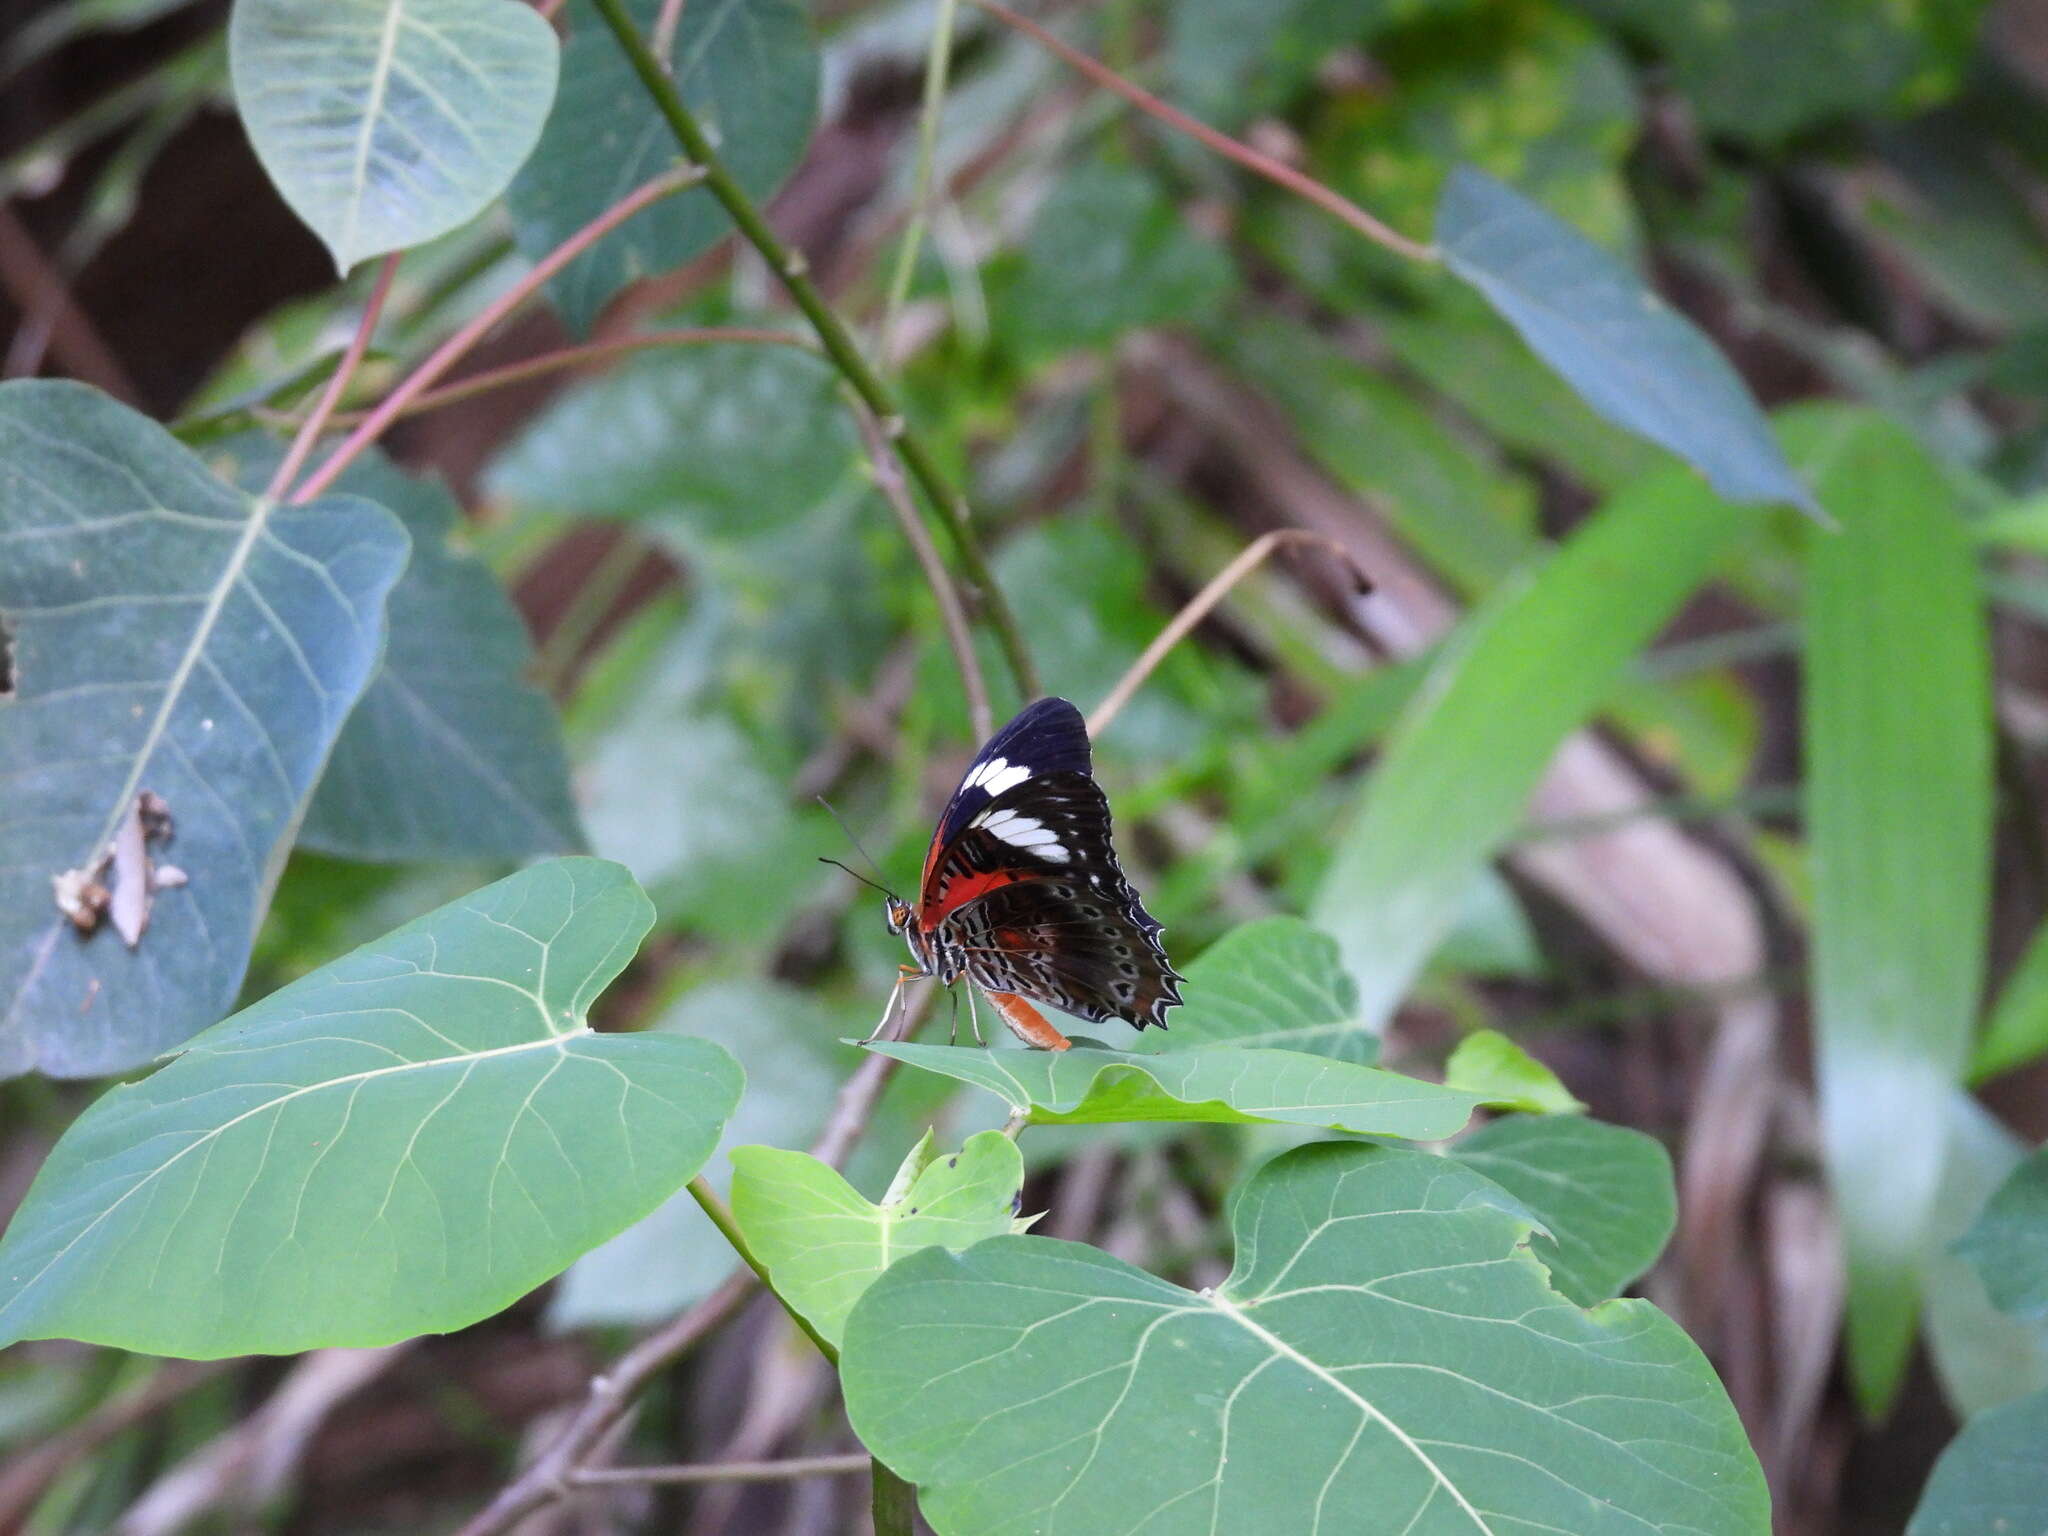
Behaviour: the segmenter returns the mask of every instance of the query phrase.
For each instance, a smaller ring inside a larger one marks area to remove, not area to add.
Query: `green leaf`
[[[1358,1027],[1355,986],[1342,968],[1334,939],[1296,917],[1278,916],[1243,923],[1216,941],[1187,967],[1182,1006],[1172,1012],[1167,1031],[1139,1033],[1131,1049],[1149,1055],[1207,1045],[1269,1047],[1316,1054],[1365,1065],[1377,1059],[1378,1037]]]
[[[360,259],[425,243],[466,223],[502,192],[535,146],[555,94],[558,59],[554,29],[530,6],[511,0],[234,0],[229,29],[231,70],[236,101],[258,157],[288,204],[319,236],[344,274]]]
[[[2017,966],[2004,983],[1971,1060],[1970,1078],[1979,1082],[2025,1065],[2048,1053],[2048,922],[2037,928]]]
[[[1454,1145],[1452,1155],[1514,1196],[1549,1229],[1532,1236],[1531,1248],[1549,1269],[1555,1289],[1580,1306],[1590,1306],[1616,1295],[1650,1268],[1670,1238],[1677,1219],[1676,1195],[1669,1156],[1658,1142],[1642,1133],[1577,1116],[1512,1116],[1480,1128]]]
[[[1841,533],[1811,535],[1807,556],[1803,806],[1813,865],[1813,977],[1823,1149],[1848,1254],[1851,1377],[1866,1411],[1879,1414],[1892,1399],[1907,1359],[1920,1306],[1918,1276],[1941,1175],[1949,1090],[1961,1078],[1979,1005],[1988,907],[1993,786],[1989,647],[1974,561],[1959,511],[1943,471],[1905,430],[1865,412],[1831,411],[1816,419],[1832,437],[1819,483],[1823,500],[1842,514]]]
[[[104,1095],[59,1141],[0,1244],[0,1342],[61,1336],[159,1354],[204,1358],[381,1343],[463,1327],[506,1306],[669,1195],[702,1166],[742,1089],[739,1068],[713,1043],[667,1036],[593,1033],[584,1015],[599,991],[623,967],[650,923],[651,907],[621,867],[574,858],[539,865],[420,918],[209,1029],[163,1070]]]
[[[1320,1144],[1282,1155],[1254,1176],[1232,1208],[1238,1267],[1216,1292],[1190,1293],[1087,1246],[1030,1237],[995,1237],[957,1256],[933,1249],[893,1266],[854,1307],[841,1368],[850,1418],[862,1441],[896,1472],[919,1483],[921,1507],[940,1536],[1031,1530],[1047,1536],[1190,1536],[1217,1531],[1378,1533],[1549,1530],[1588,1536],[1680,1529],[1703,1536],[1762,1536],[1770,1522],[1763,1476],[1713,1370],[1679,1328],[1644,1301],[1612,1301],[1586,1313],[1557,1296],[1527,1248],[1529,1220],[1500,1207],[1493,1186],[1446,1158],[1358,1145]]]
[[[1194,233],[1148,175],[1132,167],[1095,162],[1068,172],[1040,207],[1027,240],[1016,285],[1000,314],[1020,350],[1039,355],[1106,343],[1127,330],[1198,319],[1212,312],[1232,284],[1232,266],[1220,246]]]
[[[722,1194],[730,1187],[729,1149],[758,1141],[809,1143],[822,1129],[840,1085],[859,1057],[833,1039],[829,1012],[806,993],[750,977],[696,985],[663,1012],[650,1034],[707,1039],[725,1048],[744,1069],[747,1092],[725,1125],[720,1147],[700,1172]],[[550,1326],[564,1328],[615,1325],[650,1326],[681,1311],[715,1289],[737,1263],[731,1244],[719,1233],[693,1195],[683,1190],[610,1240],[580,1257],[554,1287],[547,1315]]]
[[[1455,0],[1180,0],[1166,13],[1168,62],[1180,93],[1196,116],[1226,128],[1280,107],[1312,80],[1316,65],[1345,42],[1361,45],[1389,26],[1436,9],[1446,9]]]
[[[279,508],[231,489],[152,421],[79,384],[23,380],[0,386],[0,610],[13,637],[14,694],[0,698],[0,988],[0,1075],[37,1068],[61,1077],[116,1073],[146,1061],[218,1020],[234,1003],[255,930],[320,767],[375,667],[384,632],[384,600],[406,562],[406,533],[389,512],[350,495]],[[188,884],[160,892],[134,949],[106,921],[84,937],[54,905],[52,880],[70,871],[92,872],[145,789],[167,803],[176,836],[149,851],[185,871]]]
[[[1297,1051],[1220,1046],[1140,1055],[1081,1045],[1062,1052],[943,1046],[878,1041],[869,1050],[987,1089],[1035,1124],[1087,1124],[1155,1121],[1292,1124],[1422,1140],[1440,1140],[1461,1130],[1484,1097],[1349,1062]]]
[[[2021,1318],[2048,1319],[2048,1149],[2042,1149],[2023,1162],[1994,1193],[1971,1228],[1953,1249],[1976,1269],[1992,1302],[2000,1309]]]
[[[1364,791],[1359,815],[1336,837],[1336,853],[1309,916],[1338,939],[1346,968],[1359,982],[1361,1023],[1377,1031],[1456,920],[1477,871],[1521,824],[1527,802],[1561,741],[1591,715],[1625,669],[1754,519],[1675,470],[1646,479],[1614,498],[1545,562],[1501,586],[1453,635],[1393,731]]]
[[[1993,1532],[2016,1536],[2048,1530],[2048,1458],[2041,1453],[2048,1440],[2048,1390],[1972,1417],[1941,1455],[1907,1529],[1907,1536],[1992,1536]]]
[[[847,1314],[876,1277],[911,1253],[936,1245],[956,1252],[989,1237],[1023,1231],[1016,1213],[1025,1174],[1017,1144],[997,1130],[978,1133],[955,1155],[931,1158],[929,1130],[882,1205],[869,1204],[837,1171],[805,1153],[760,1146],[735,1148],[732,1209],[745,1238],[768,1270],[775,1292],[835,1345],[841,1343]]]
[[[726,167],[755,202],[764,202],[798,164],[817,115],[819,64],[806,6],[796,0],[700,0],[682,8],[667,63],[682,100],[712,136]],[[677,142],[613,37],[586,4],[571,8],[576,23],[563,50],[561,91],[537,147],[506,194],[518,249],[536,261],[636,187],[679,163]],[[625,285],[651,273],[671,270],[695,258],[730,232],[730,222],[707,188],[696,188],[644,210],[569,265],[550,285],[550,294],[572,332],[587,333],[607,301]],[[632,0],[631,13],[645,35],[660,9],[652,0]]]
[[[856,433],[837,395],[838,376],[822,358],[791,347],[728,343],[656,351],[564,393],[498,457],[485,478],[490,496],[532,507],[653,520],[694,550],[726,541],[787,536],[794,524],[845,488],[861,451]]]
[[[1586,1106],[1571,1095],[1554,1073],[1509,1037],[1493,1029],[1481,1029],[1465,1037],[1453,1051],[1445,1066],[1445,1085],[1478,1093],[1498,1107],[1541,1115],[1582,1113]]]
[[[1603,416],[1675,453],[1700,470],[1721,495],[1738,502],[1786,502],[1823,517],[1812,493],[1788,466],[1747,386],[1713,344],[1615,258],[1536,204],[1479,171],[1461,165],[1448,178],[1438,207],[1436,233],[1447,267],[1480,292],[1538,354]]]
[[[362,495],[395,512],[411,536],[413,557],[387,602],[389,632],[381,664],[334,748],[300,832],[299,845],[357,860],[507,860],[574,851],[582,846],[559,719],[549,698],[525,679],[533,651],[523,621],[486,565],[463,547],[461,509],[441,484],[405,475],[375,450],[351,464],[336,483],[340,491]],[[243,485],[265,484],[282,453],[275,441],[249,436],[207,451],[230,456]]]

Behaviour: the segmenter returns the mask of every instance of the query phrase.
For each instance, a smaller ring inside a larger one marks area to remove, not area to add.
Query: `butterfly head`
[[[893,895],[885,896],[885,910],[888,929],[893,934],[903,935],[911,926],[915,912],[909,903]]]

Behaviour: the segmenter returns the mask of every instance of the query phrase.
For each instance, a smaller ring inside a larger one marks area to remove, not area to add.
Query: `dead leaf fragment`
[[[187,872],[174,866],[157,867],[149,855],[149,843],[170,840],[174,826],[167,803],[152,791],[142,790],[129,807],[109,845],[93,863],[52,877],[53,899],[60,912],[82,934],[91,935],[107,917],[130,949],[137,948],[150,918],[155,893],[188,884]],[[111,866],[111,889],[106,881]]]
[[[82,934],[90,934],[98,927],[110,901],[110,893],[100,879],[106,868],[107,858],[103,856],[92,865],[66,871],[51,877],[55,906]]]
[[[116,931],[131,950],[137,947],[150,917],[150,894],[146,840],[141,808],[142,802],[140,796],[128,808],[116,831],[112,846],[113,875],[112,898],[108,911]]]

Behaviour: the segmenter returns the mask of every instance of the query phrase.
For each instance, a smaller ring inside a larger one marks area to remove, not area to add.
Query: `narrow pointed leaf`
[[[933,1159],[881,1205],[869,1204],[836,1170],[805,1153],[755,1145],[734,1150],[733,1213],[755,1254],[766,1265],[776,1293],[836,1345],[842,1340],[847,1314],[877,1276],[912,1253],[934,1245],[958,1251],[986,1238],[1021,1231],[1016,1211],[1025,1173],[1016,1142],[994,1130],[973,1135],[959,1153]]]
[[[1758,405],[1738,374],[1708,339],[1613,256],[1536,204],[1480,171],[1460,165],[1447,178],[1437,212],[1436,237],[1448,269],[1472,285],[1599,414],[1671,451],[1695,466],[1724,497],[1737,502],[1788,502],[1820,517],[1813,494],[1788,466]]]
[[[742,1088],[739,1069],[717,1045],[684,1037],[593,1033],[585,1013],[651,924],[652,906],[619,866],[574,858],[536,866],[434,912],[315,972],[208,1031],[157,1074],[108,1092],[62,1137],[0,1243],[0,1342],[62,1336],[152,1353],[203,1358],[385,1342],[462,1327],[502,1308],[670,1195],[704,1163]]]
[[[995,1237],[959,1255],[931,1249],[891,1267],[853,1309],[841,1367],[850,1419],[865,1444],[893,1470],[919,1484],[921,1508],[940,1536],[1030,1531],[1049,1536],[1204,1536],[1217,1532],[1473,1533],[1547,1530],[1594,1536],[1684,1531],[1696,1536],[1764,1536],[1770,1511],[1760,1468],[1714,1372],[1685,1334],[1645,1301],[1612,1301],[1586,1313],[1559,1296],[1528,1249],[1529,1220],[1501,1208],[1492,1185],[1446,1158],[1358,1145],[1318,1144],[1274,1159],[1246,1186],[1232,1210],[1238,1267],[1216,1292],[1189,1292],[1086,1246],[1029,1237]]]
[[[222,1018],[238,992],[254,931],[319,770],[377,662],[386,596],[407,560],[407,535],[390,512],[351,495],[280,508],[232,489],[150,420],[78,384],[26,380],[0,386],[0,618],[13,632],[15,695],[0,700],[0,1075],[37,1068],[60,1077],[115,1073],[144,1062]],[[108,922],[83,935],[56,908],[52,879],[95,866],[143,790],[166,802],[174,835],[151,852],[185,871],[186,885],[157,894],[147,928],[131,949]]]
[[[1547,1231],[1534,1234],[1530,1246],[1550,1271],[1555,1289],[1579,1305],[1590,1306],[1614,1296],[1649,1269],[1670,1238],[1676,1223],[1676,1197],[1670,1158],[1659,1142],[1636,1131],[1575,1116],[1504,1117],[1460,1140],[1452,1150],[1457,1159],[1508,1191],[1542,1221]]]
[[[868,1048],[921,1068],[959,1079],[996,1094],[1035,1125],[1169,1121],[1290,1124],[1425,1140],[1443,1139],[1460,1131],[1485,1097],[1381,1070],[1299,1051],[1218,1046],[1184,1051],[1137,1054],[1079,1045],[1066,1051],[1004,1050],[877,1041]]]
[[[467,223],[504,190],[535,145],[555,94],[558,52],[554,30],[536,10],[515,0],[235,0],[229,28],[231,70],[236,101],[258,156],[287,203],[319,235],[343,273],[363,258],[418,245]]]
[[[695,0],[682,7],[668,64],[682,99],[711,134],[723,161],[749,196],[764,203],[800,160],[817,115],[819,64],[806,7],[800,0]],[[610,32],[587,6],[571,7],[572,34],[562,53],[560,94],[537,147],[506,195],[517,242],[523,253],[536,260],[634,188],[679,163],[675,138]],[[573,331],[586,333],[607,301],[629,281],[687,263],[730,232],[730,222],[709,191],[698,187],[645,210],[569,265],[550,285],[551,297]],[[644,35],[661,9],[653,0],[632,0],[630,8]]]
[[[1807,554],[1804,806],[1813,867],[1813,972],[1824,1154],[1848,1252],[1850,1371],[1866,1411],[1881,1413],[1898,1387],[1920,1310],[1919,1276],[1941,1176],[1949,1094],[1964,1072],[1979,1004],[1988,906],[1993,787],[1989,649],[1981,596],[1964,522],[1943,472],[1905,430],[1864,412],[1830,412],[1832,447],[1819,481],[1823,500],[1843,518],[1840,533],[1812,533]]]
[[[1346,969],[1358,982],[1362,1024],[1377,1031],[1456,922],[1477,872],[1521,823],[1530,797],[1564,738],[1593,715],[1627,667],[1754,519],[1676,471],[1644,479],[1615,497],[1547,561],[1502,584],[1449,641],[1397,723],[1364,790],[1359,814],[1337,837],[1337,852],[1310,911],[1311,920],[1338,939]]]

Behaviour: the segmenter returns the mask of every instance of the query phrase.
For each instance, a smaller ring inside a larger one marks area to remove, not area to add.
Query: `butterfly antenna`
[[[850,844],[870,866],[877,878],[870,879],[835,859],[821,857],[820,861],[838,867],[863,883],[893,899],[899,899],[883,879],[879,864],[868,852],[843,817],[821,794],[816,800],[828,813],[846,836]]]

